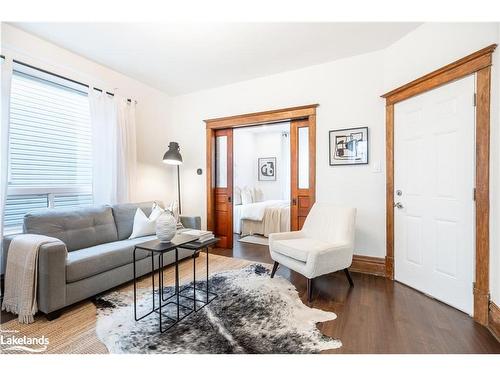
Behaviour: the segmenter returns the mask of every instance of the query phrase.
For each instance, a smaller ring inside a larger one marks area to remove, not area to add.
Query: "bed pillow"
[[[163,211],[164,211],[158,204],[154,203],[152,211],[148,219],[143,211],[139,208],[137,208],[134,218],[133,228],[132,233],[129,238],[130,239],[151,235],[155,234],[156,230],[156,221]]]
[[[253,191],[253,202],[260,202],[264,201],[263,192],[260,188],[254,188]]]
[[[241,205],[242,203],[241,193],[241,189],[239,187],[235,187],[233,194],[233,201],[235,205]]]
[[[253,203],[253,199],[251,190],[247,188],[246,188],[241,191],[241,201],[243,205]]]

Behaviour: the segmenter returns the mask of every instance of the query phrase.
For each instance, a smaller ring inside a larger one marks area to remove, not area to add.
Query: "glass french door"
[[[214,198],[215,222],[214,233],[216,237],[220,238],[218,246],[222,248],[233,248],[233,208],[232,204],[233,184],[233,129],[215,130],[215,179]]]
[[[306,218],[311,208],[315,201],[315,127],[311,125],[310,118],[293,120],[290,122],[291,165],[291,230],[296,231],[301,229]]]

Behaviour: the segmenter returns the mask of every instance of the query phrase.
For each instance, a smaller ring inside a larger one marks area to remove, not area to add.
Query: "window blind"
[[[35,186],[92,185],[91,131],[88,99],[86,95],[75,90],[27,75],[23,73],[15,72],[12,81],[10,131],[9,186]]]
[[[23,216],[30,210],[49,207],[71,207],[92,204],[92,153],[90,112],[87,94],[68,86],[39,77],[36,72],[29,75],[24,67],[23,71],[15,70],[12,77],[10,113],[8,197],[6,203],[4,229],[5,233],[21,233]]]

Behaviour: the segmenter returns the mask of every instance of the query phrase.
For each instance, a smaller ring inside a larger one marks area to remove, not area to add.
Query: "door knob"
[[[397,202],[394,204],[394,208],[395,206],[396,208],[400,209],[404,208],[403,204],[401,202]]]

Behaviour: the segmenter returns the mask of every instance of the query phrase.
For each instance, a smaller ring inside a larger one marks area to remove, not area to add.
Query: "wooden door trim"
[[[492,65],[492,55],[497,45],[493,44],[445,66],[419,78],[382,95],[382,98],[385,98],[387,104],[393,104],[450,82],[474,73],[482,69]]]
[[[204,120],[207,129],[214,129],[233,128],[268,123],[283,121],[300,118],[306,118],[316,114],[316,109],[320,104],[311,104],[309,105],[271,110],[267,111],[245,114],[231,116]]]
[[[315,199],[316,187],[315,183],[316,179],[316,109],[320,104],[311,104],[309,105],[299,106],[265,111],[204,120],[206,127],[206,191],[207,213],[207,230],[213,230],[214,226],[215,205],[213,194],[215,183],[214,165],[215,161],[215,131],[219,129],[225,129],[243,127],[299,119],[307,119],[309,123],[311,142],[314,142],[310,159],[310,182],[313,189]]]
[[[475,260],[476,264],[474,290],[474,320],[483,325],[488,325],[489,293],[489,193],[490,97],[492,55],[497,45],[493,44],[387,93],[381,96],[386,100],[386,234],[386,277],[394,280],[394,134],[394,104],[472,74],[476,73],[476,146],[476,174],[475,178],[476,198],[475,203],[476,207],[475,230],[476,234],[475,249]]]

